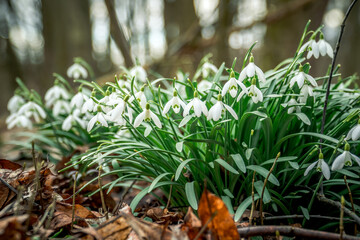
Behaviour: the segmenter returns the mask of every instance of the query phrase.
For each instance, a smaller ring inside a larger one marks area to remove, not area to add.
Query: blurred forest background
[[[66,70],[73,62],[73,58],[79,56],[86,60],[93,67],[97,77],[111,81],[115,73],[120,73],[120,66],[132,67],[136,58],[145,68],[169,77],[174,77],[178,68],[187,71],[192,75],[202,57],[209,53],[213,53],[212,62],[218,66],[224,61],[229,67],[235,56],[241,61],[247,50],[255,41],[259,41],[254,49],[255,63],[265,71],[273,67],[286,58],[293,56],[307,21],[312,20],[310,28],[315,29],[323,23],[326,40],[334,47],[339,29],[350,0],[166,0],[4,0],[0,0],[0,76],[1,82],[0,111],[7,116],[6,105],[16,86],[15,78],[20,77],[27,85],[43,94],[53,83],[52,73],[56,72],[65,76]],[[347,22],[338,61],[342,66],[342,73],[346,76],[360,71],[360,7],[356,5]],[[331,59],[323,56],[311,70],[313,77],[325,74]],[[238,61],[237,70],[241,67]]]

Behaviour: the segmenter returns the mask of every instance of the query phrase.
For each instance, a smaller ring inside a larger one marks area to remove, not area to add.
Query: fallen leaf
[[[201,222],[193,212],[191,207],[189,207],[187,213],[184,218],[184,222],[181,226],[181,230],[187,233],[187,235],[189,238],[190,239],[194,239],[198,234],[201,229],[202,224],[201,223]],[[203,238],[202,234],[198,239],[203,239]]]
[[[220,198],[209,192],[205,189],[201,197],[199,204],[198,213],[203,226],[208,223],[208,227],[216,238],[223,240],[224,239],[240,239],[237,229],[233,220],[225,204]]]
[[[23,167],[19,164],[8,160],[2,159],[0,159],[0,169],[3,169],[16,170],[20,168],[21,168]]]
[[[0,220],[0,239],[15,240],[21,240],[26,239],[26,223],[29,217],[29,215],[22,215],[20,216],[15,216],[4,218]],[[35,223],[37,219],[36,218],[35,216],[31,215],[30,220],[30,224],[31,224]]]
[[[170,212],[166,209],[163,209],[159,207],[153,207],[155,208],[151,208],[146,212],[146,216],[150,217],[153,221],[159,224],[165,224],[163,223],[171,224],[176,223],[181,219],[183,218],[183,213],[181,212]]]

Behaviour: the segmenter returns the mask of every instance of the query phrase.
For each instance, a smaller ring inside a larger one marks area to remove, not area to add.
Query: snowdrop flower
[[[298,102],[293,98],[291,98],[286,105],[288,107],[289,107],[287,111],[289,113],[287,114],[292,114],[295,110],[297,113],[301,112],[301,107],[300,107]]]
[[[344,152],[337,157],[336,158],[333,163],[331,169],[333,171],[339,170],[343,168],[345,164],[345,166],[352,166],[352,159],[355,160],[360,166],[360,158],[359,158],[355,155],[349,152],[350,150],[350,146],[347,142],[345,145]]]
[[[25,115],[27,118],[34,117],[34,118],[37,123],[40,122],[40,118],[44,119],[45,117],[46,119],[46,114],[44,110],[36,103],[31,100],[29,102],[25,104],[19,109],[18,114],[21,115]]]
[[[199,99],[197,90],[195,90],[194,94],[194,98],[185,106],[183,114],[183,117],[186,117],[189,113],[192,107],[194,110],[194,112],[197,117],[200,117],[202,112],[206,117],[208,115],[208,111],[205,103],[203,102]]]
[[[56,100],[61,99],[70,99],[70,95],[66,89],[62,86],[59,86],[59,80],[56,79],[53,87],[52,87],[47,91],[45,95],[46,107],[49,107],[53,105]]]
[[[354,141],[358,140],[360,137],[360,120],[359,118],[357,125],[356,125],[352,128],[351,129],[348,133],[345,139],[346,140],[352,139]]]
[[[72,109],[75,105],[79,110],[83,105],[85,101],[86,102],[87,101],[89,97],[82,92],[82,87],[80,86],[78,90],[78,93],[73,96],[70,102],[70,105]]]
[[[328,164],[322,159],[324,158],[322,152],[320,152],[318,161],[317,161],[313,163],[308,166],[304,173],[304,176],[307,176],[310,171],[317,165],[316,171],[321,172],[328,181],[330,178],[330,170]]]
[[[225,111],[225,108],[237,121],[238,119],[238,117],[234,110],[229,106],[226,104],[222,102],[222,97],[220,93],[218,96],[218,98],[216,104],[211,107],[208,114],[207,119],[208,120],[218,121],[221,117],[222,115]]]
[[[95,103],[93,109],[94,112],[97,111],[98,106],[101,106],[103,111],[106,113],[107,113],[112,110],[109,103],[110,101],[110,92],[111,91],[107,90],[104,97],[98,101],[100,103]]]
[[[67,114],[71,112],[71,108],[69,102],[61,99],[58,99],[54,104],[53,111],[53,115],[56,117],[60,115],[61,114]]]
[[[241,88],[243,93],[248,93],[247,90],[246,86],[240,81],[238,81],[235,79],[235,75],[233,71],[232,71],[230,75],[230,79],[225,84],[222,90],[222,96],[225,96],[226,93],[229,92],[231,96],[231,97],[235,98],[237,94],[238,90],[238,84]]]
[[[179,113],[181,106],[184,110],[186,106],[186,105],[178,96],[178,94],[176,90],[174,90],[173,94],[173,98],[171,99],[165,104],[162,114],[165,116],[170,109],[171,106],[172,108],[175,113]]]
[[[150,104],[148,103],[147,102],[145,108],[142,113],[139,114],[136,118],[134,122],[134,127],[137,128],[143,121],[148,122],[149,122],[152,120],[153,120],[156,126],[160,128],[162,128],[162,125],[159,119],[150,109]]]
[[[129,119],[130,124],[131,123],[132,123],[133,116],[133,112],[132,108],[128,105],[128,101],[130,97],[128,95],[123,99],[120,98],[118,103],[113,110],[109,111],[107,114],[107,115],[111,121],[116,122],[119,126],[125,125],[126,122],[124,118],[123,117],[124,112],[125,114],[125,110],[127,110],[126,116],[127,115]]]
[[[139,92],[135,93],[135,98],[138,102],[142,109],[144,109],[146,107],[147,101],[144,91],[145,87],[145,85],[143,85]],[[129,103],[131,103],[134,99],[133,95],[129,100]]]
[[[303,72],[303,68],[300,64],[299,70],[295,75],[295,76],[291,78],[290,83],[290,87],[293,87],[295,83],[296,82],[299,88],[302,88],[304,84],[305,80],[307,80],[312,86],[317,87],[318,85],[314,78],[311,76]]]
[[[218,68],[214,65],[208,62],[205,62],[202,66],[201,70],[203,78],[207,78],[209,76],[211,72],[216,73],[218,70]]]
[[[77,63],[75,63],[67,69],[67,74],[69,78],[79,79],[80,77],[80,76],[85,79],[86,78],[88,77],[88,74],[86,69],[81,65]]]
[[[248,87],[246,91],[244,90],[240,93],[237,99],[238,102],[246,92],[251,98],[254,103],[262,102],[263,100],[263,95],[261,91],[257,88],[256,84],[256,80],[254,77],[252,80],[252,83],[250,87]]]
[[[7,127],[8,129],[12,129],[15,126],[21,127],[29,129],[32,129],[32,123],[30,119],[24,115],[21,115],[17,113],[13,113],[8,117],[7,117],[6,121]]]
[[[213,84],[209,81],[207,80],[203,80],[198,83],[197,88],[200,92],[204,92],[210,89],[211,89],[212,85]]]
[[[104,115],[100,106],[97,107],[97,111],[98,111],[96,115],[92,117],[88,124],[87,129],[88,132],[90,132],[96,123],[101,125],[105,127],[108,127],[108,124],[106,120],[106,115]]]
[[[81,113],[85,113],[89,111],[91,112],[94,111],[94,108],[96,104],[93,99],[95,96],[95,91],[92,91],[92,93],[91,97],[88,98],[83,105],[81,109]]]
[[[262,70],[254,64],[254,58],[251,54],[249,61],[249,63],[241,72],[238,80],[241,82],[248,77],[248,78],[252,78],[256,75],[257,75],[260,82],[264,82],[266,81],[265,76]]]
[[[301,89],[300,92],[301,96],[302,95],[299,99],[301,103],[306,103],[307,99],[310,95],[312,97],[314,96],[313,87],[310,85],[305,83]]]
[[[80,118],[80,111],[79,109],[75,109],[72,114],[69,115],[63,122],[62,126],[62,130],[67,131],[69,131],[74,123],[78,123],[84,130],[86,127],[85,121]]]
[[[306,58],[309,59],[313,56],[317,59],[319,58],[319,55],[323,56],[327,55],[331,58],[333,58],[333,50],[330,44],[323,39],[324,38],[322,32],[320,35],[320,39],[317,43],[314,38],[311,39],[307,42],[300,48],[299,53],[301,53],[307,51],[308,51]]]
[[[135,79],[142,82],[146,82],[147,74],[145,70],[142,66],[137,66],[133,67],[130,71],[130,75],[131,77],[135,77]]]
[[[8,110],[12,113],[16,112],[21,106],[22,105],[25,103],[25,100],[19,95],[15,93],[16,94],[12,97],[10,99],[8,102],[7,106]]]

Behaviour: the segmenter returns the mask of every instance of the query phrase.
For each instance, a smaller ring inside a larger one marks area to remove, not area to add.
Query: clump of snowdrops
[[[74,167],[83,173],[95,166],[102,165],[103,175],[116,175],[117,179],[105,186],[109,191],[116,186],[128,186],[135,180],[150,182],[130,203],[133,210],[143,197],[157,188],[161,188],[166,195],[171,197],[171,206],[190,206],[196,210],[201,193],[205,186],[212,192],[221,197],[237,221],[251,204],[251,190],[254,183],[256,202],[265,188],[262,200],[266,210],[288,214],[297,213],[309,214],[315,194],[308,189],[318,190],[321,183],[325,195],[337,199],[347,191],[342,178],[346,175],[355,199],[359,198],[359,158],[360,125],[359,120],[359,91],[349,88],[357,76],[341,77],[338,67],[332,75],[339,81],[332,85],[324,128],[324,135],[320,132],[326,88],[327,73],[322,76],[312,76],[311,67],[306,60],[312,57],[327,57],[330,63],[333,53],[332,47],[325,41],[320,28],[314,31],[307,31],[307,25],[294,57],[286,60],[266,72],[258,66],[252,52],[253,45],[241,59],[241,67],[235,67],[239,61],[235,59],[231,67],[225,67],[224,63],[219,67],[213,66],[208,56],[203,59],[193,77],[180,71],[175,78],[158,77],[153,80],[141,66],[123,70],[123,74],[102,86],[88,79],[91,68],[78,57],[68,71],[68,76],[79,84],[78,91],[74,93],[64,78],[55,73],[55,84],[46,93],[44,102],[36,92],[30,91],[19,81],[20,89],[9,102],[10,115],[7,121],[9,128],[18,127],[31,128],[35,119],[37,132],[34,138],[51,148],[46,151],[57,151],[57,155],[71,153],[80,145],[87,145],[91,148],[84,154],[74,156],[69,163],[69,168]],[[280,154],[264,188],[264,182],[278,153]],[[312,196],[303,199],[299,207],[296,199],[305,196]],[[255,182],[251,181],[255,170]]]

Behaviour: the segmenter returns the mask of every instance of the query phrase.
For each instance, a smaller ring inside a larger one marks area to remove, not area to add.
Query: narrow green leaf
[[[298,118],[300,120],[305,124],[307,125],[311,125],[310,119],[305,114],[300,112],[301,113],[294,113]]]
[[[289,163],[291,167],[297,170],[298,168],[299,170],[299,164],[297,162],[293,162],[289,161],[288,163]]]
[[[232,154],[231,156],[233,159],[235,163],[241,172],[242,171],[244,173],[246,173],[246,168],[245,163],[241,155],[239,154]]]
[[[308,209],[301,206],[300,207],[302,212],[304,216],[308,221],[310,218],[309,214]]]
[[[195,210],[199,209],[198,208],[197,198],[196,195],[194,187],[195,181],[191,182],[189,182],[185,184],[185,192],[189,203],[191,207]]]
[[[241,203],[237,209],[235,214],[234,219],[235,222],[239,221],[245,211],[252,203],[252,196],[249,196]],[[258,200],[260,198],[258,194],[255,194],[254,197],[254,201]]]
[[[187,164],[192,161],[197,160],[195,159],[188,159],[184,161],[178,166],[178,167],[175,174],[175,180],[176,182],[179,178],[182,171],[186,164]]]
[[[221,196],[222,201],[223,201],[227,208],[230,214],[232,215],[234,214],[234,210],[232,205],[231,200],[228,196]]]
[[[239,174],[240,173],[225,161],[221,159],[216,159],[215,162],[216,162],[222,166],[227,170],[235,174]]]
[[[261,198],[261,196],[262,190],[264,185],[263,181],[260,180],[254,183],[254,187]],[[263,202],[266,204],[270,202],[271,201],[271,197],[269,192],[267,188],[265,187],[263,199]]]
[[[225,189],[223,190],[225,194],[231,198],[234,198],[234,196],[229,189]]]
[[[270,171],[260,166],[255,165],[251,165],[247,167],[249,169],[255,171],[261,175],[265,178],[266,178],[269,172]],[[280,184],[277,178],[271,173],[268,179],[268,181],[277,186],[280,186]]]
[[[148,193],[150,193],[154,188],[159,181],[164,177],[171,174],[172,173],[167,173],[169,172],[161,174],[154,179],[152,183],[149,187]]]

